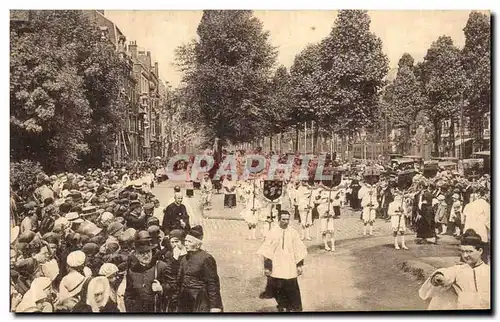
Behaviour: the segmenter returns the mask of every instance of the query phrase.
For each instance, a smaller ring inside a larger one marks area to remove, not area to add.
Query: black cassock
[[[417,238],[430,238],[435,237],[435,226],[434,215],[432,207],[432,201],[433,197],[431,193],[427,191],[424,191],[416,195],[414,206],[416,207],[416,213],[421,216],[420,220],[416,221]],[[419,204],[421,195],[422,196],[422,200],[426,202],[421,205],[421,209],[418,209]]]
[[[361,187],[358,180],[352,180],[352,182],[350,188],[352,189],[350,205],[354,210],[358,210],[361,209],[361,202],[358,198],[358,193]]]
[[[210,309],[217,308],[223,310],[223,306],[220,291],[220,282],[217,270],[216,260],[209,254],[203,250],[199,250],[195,252],[190,252],[181,259],[178,278],[180,285],[180,293],[178,299],[178,312],[209,312]]]
[[[278,311],[298,312],[302,312],[302,304],[300,291],[297,278],[284,279],[268,276],[265,290],[260,294],[260,298],[264,299],[275,298],[278,305]],[[272,270],[272,260],[265,257],[264,264],[264,268],[267,269]],[[303,260],[297,264],[297,267],[305,265]]]
[[[186,207],[182,204],[178,205],[174,202],[167,206],[164,211],[164,215],[162,225],[162,231],[168,236],[169,232],[175,229],[179,229],[187,231],[191,230],[190,229],[189,220],[189,216],[187,213]],[[182,228],[181,221],[182,219],[186,226]]]

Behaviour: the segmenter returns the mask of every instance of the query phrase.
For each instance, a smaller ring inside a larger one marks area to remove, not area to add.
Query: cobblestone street
[[[308,248],[304,275],[299,278],[304,310],[309,311],[379,310],[383,308],[389,310],[425,308],[425,303],[418,298],[417,292],[420,282],[412,281],[410,286],[401,291],[398,282],[404,280],[408,285],[408,277],[393,264],[399,253],[391,252],[392,240],[390,226],[385,220],[376,220],[373,236],[362,237],[362,223],[359,218],[359,212],[355,213],[347,209],[336,222],[336,252],[325,252],[322,248],[322,244],[318,230],[319,223],[315,223],[312,233],[313,241],[305,241]],[[208,215],[219,219],[203,218],[204,236],[204,248],[216,258],[221,283],[221,290],[226,311],[265,312],[272,312],[276,310],[274,300],[262,300],[257,297],[265,286],[266,281],[263,275],[262,260],[256,253],[263,239],[247,240],[248,229],[244,221],[238,218],[241,208],[223,209],[223,195],[213,195],[213,209]],[[380,260],[375,263],[368,254],[360,258],[356,253],[359,249],[373,248],[378,249],[382,248],[390,251],[386,259],[387,265],[381,264]],[[155,188],[154,193],[158,196],[163,208],[173,195],[173,182],[164,182]],[[188,199],[193,209],[197,203],[199,192],[195,190],[195,197]],[[384,294],[373,295],[375,289],[384,289]],[[378,277],[392,275],[392,279]],[[298,229],[298,223],[294,222],[293,226]],[[260,237],[260,228],[258,227],[258,237]],[[369,293],[371,298],[367,299]]]

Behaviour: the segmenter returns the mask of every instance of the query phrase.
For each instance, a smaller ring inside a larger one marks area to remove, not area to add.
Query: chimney
[[[155,74],[159,80],[159,73],[158,62],[155,62],[154,65],[154,70]]]
[[[146,66],[149,66],[149,70],[151,67],[151,55],[150,51],[147,51],[146,56],[147,54]]]
[[[136,41],[131,41],[129,45],[129,50],[132,56],[132,57],[134,60],[137,59],[137,46]]]

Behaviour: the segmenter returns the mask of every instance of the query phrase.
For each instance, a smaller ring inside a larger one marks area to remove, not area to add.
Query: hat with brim
[[[73,297],[80,293],[83,287],[86,280],[86,277],[81,274],[77,272],[72,272],[66,276],[67,281],[66,282],[64,286],[66,288],[67,292],[67,293],[62,296],[61,301],[71,297]]]
[[[66,213],[65,217],[67,221],[71,224],[76,223],[83,223],[83,220],[77,212],[71,212],[67,214]]]
[[[18,226],[14,226],[16,227],[11,228],[10,240],[10,244],[12,244],[18,239],[20,231],[20,227]]]
[[[107,227],[107,231],[108,235],[114,235],[120,231],[123,230],[124,226],[119,222],[113,222]]]
[[[90,221],[86,221],[79,227],[78,232],[80,233],[89,236],[89,237],[93,237],[99,234],[103,229],[98,227],[97,225]]]
[[[135,244],[135,248],[136,252],[146,252],[151,250],[157,247],[157,245],[155,245],[147,243],[140,243],[136,242]]]
[[[142,203],[138,200],[133,200],[130,202],[130,206],[140,206],[141,204]]]

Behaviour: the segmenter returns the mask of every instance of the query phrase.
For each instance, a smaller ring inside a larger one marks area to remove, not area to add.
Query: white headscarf
[[[87,304],[91,307],[93,312],[98,312],[108,303],[110,296],[110,286],[109,282],[107,278],[103,276],[99,276],[92,279],[89,283],[87,293]],[[104,287],[103,295],[103,299],[101,303],[96,303],[95,298],[95,294],[99,286]]]

